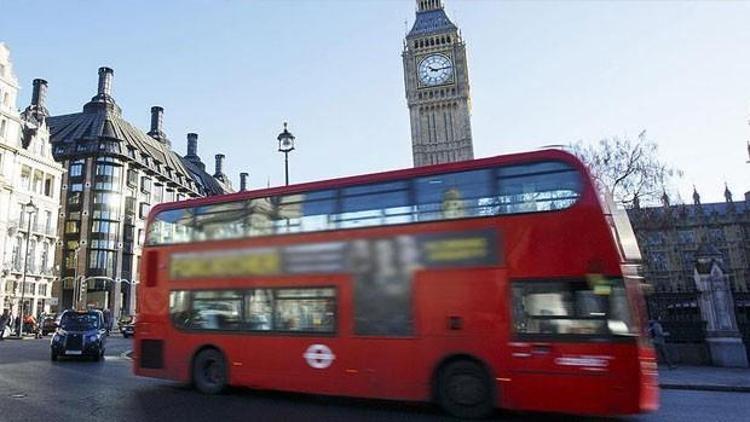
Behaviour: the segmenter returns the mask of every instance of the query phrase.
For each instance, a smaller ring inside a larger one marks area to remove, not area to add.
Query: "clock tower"
[[[419,166],[473,159],[473,149],[470,118],[470,92],[465,44],[458,30],[445,13],[442,0],[417,0],[416,19],[404,42],[403,58],[406,96],[410,115],[413,158],[414,166]]]

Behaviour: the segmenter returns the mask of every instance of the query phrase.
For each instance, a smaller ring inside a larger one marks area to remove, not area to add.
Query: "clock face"
[[[423,85],[432,86],[443,84],[450,80],[453,74],[453,64],[448,56],[441,54],[433,54],[424,58],[418,65],[418,76]]]

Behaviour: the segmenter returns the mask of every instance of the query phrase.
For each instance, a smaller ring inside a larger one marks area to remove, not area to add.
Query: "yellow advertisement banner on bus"
[[[498,233],[494,230],[475,230],[464,232],[448,232],[398,236],[386,238],[355,239],[350,241],[303,244],[281,247],[259,248],[248,248],[171,254],[169,270],[172,280],[204,278],[265,276],[291,274],[355,273],[366,268],[385,273],[405,273],[421,268],[441,268],[498,265],[502,255],[499,249]]]

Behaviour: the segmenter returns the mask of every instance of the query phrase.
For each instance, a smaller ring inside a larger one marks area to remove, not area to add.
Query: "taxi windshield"
[[[60,327],[65,330],[76,331],[81,331],[97,329],[99,328],[99,322],[96,314],[65,313],[61,318]]]

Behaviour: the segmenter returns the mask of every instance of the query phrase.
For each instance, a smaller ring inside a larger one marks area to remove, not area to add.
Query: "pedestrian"
[[[111,311],[108,309],[104,309],[103,312],[105,327],[108,333],[111,331],[112,327],[112,318]]]
[[[2,315],[0,315],[0,340],[1,342],[4,338],[5,332],[7,326],[10,321],[10,317],[9,313],[7,309],[4,309]]]
[[[651,336],[654,347],[657,353],[658,358],[661,362],[666,364],[670,370],[675,368],[670,358],[666,346],[665,337],[669,333],[665,333],[661,324],[658,320],[651,320],[649,323],[649,327],[648,331]]]
[[[44,319],[44,314],[43,312],[39,312],[37,318],[36,328],[35,333],[35,338],[38,339],[42,338],[42,327]]]
[[[12,315],[11,318],[12,323],[11,324],[11,330],[14,334],[18,332],[19,324],[19,317],[17,313],[16,315]]]
[[[30,313],[26,315],[25,314],[23,322],[24,326],[24,332],[31,334],[31,333],[35,333],[36,327],[36,322],[37,322],[34,316]]]

